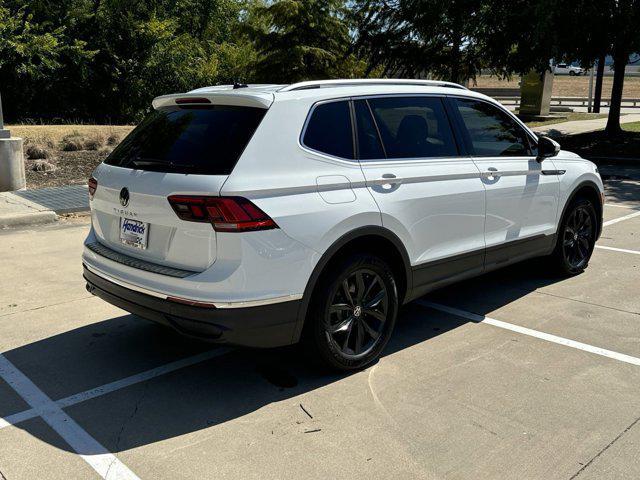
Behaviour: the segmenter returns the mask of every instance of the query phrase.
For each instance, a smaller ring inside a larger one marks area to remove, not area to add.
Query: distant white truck
[[[582,75],[586,72],[584,68],[579,67],[564,63],[558,63],[553,67],[553,71],[555,75],[569,75],[571,76]]]

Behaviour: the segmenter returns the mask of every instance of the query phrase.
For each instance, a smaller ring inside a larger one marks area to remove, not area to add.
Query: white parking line
[[[0,375],[37,413],[50,427],[104,479],[125,480],[139,478],[131,470],[84,430],[26,376],[0,353]]]
[[[640,255],[640,251],[638,251],[626,249],[617,248],[605,246],[596,245],[595,248],[625,253],[635,254]]]
[[[417,303],[423,306],[468,319],[474,322],[488,324],[497,327],[562,345],[602,356],[633,365],[640,366],[640,358],[633,357],[628,355],[572,340],[546,333],[505,322],[481,315],[461,310],[436,303],[418,299]]]
[[[110,393],[138,383],[144,382],[162,375],[218,357],[233,350],[225,347],[221,347],[203,353],[172,362],[101,386],[58,400],[54,402],[59,408],[64,408]],[[4,418],[0,417],[0,429],[7,427],[38,416],[40,414],[33,408],[14,414],[10,415]]]
[[[611,207],[629,209],[634,210],[638,210],[640,207],[634,206],[625,205],[619,204],[605,203],[605,207]]]
[[[639,216],[640,216],[640,211],[636,211],[636,212],[617,218],[607,221],[603,223],[603,226],[607,226],[620,222]]]

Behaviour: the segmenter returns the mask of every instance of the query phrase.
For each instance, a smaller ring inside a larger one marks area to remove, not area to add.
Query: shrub
[[[84,149],[87,150],[98,151],[105,143],[105,139],[101,134],[97,134],[84,141]]]
[[[98,150],[98,154],[99,153],[106,157],[107,156],[113,151],[113,147],[109,146],[103,146]]]
[[[70,134],[63,137],[60,147],[62,151],[79,151],[85,149],[85,139],[82,135],[77,132],[74,132]]]
[[[31,144],[26,147],[26,154],[29,159],[35,160],[44,159],[48,159],[52,157],[52,154],[49,148],[46,146],[38,144]]]
[[[42,160],[36,160],[38,161],[34,162],[31,169],[34,171],[39,172],[52,172],[56,170],[57,168],[55,165],[49,162]]]
[[[110,133],[107,138],[105,143],[109,146],[114,147],[120,143],[121,139],[121,138],[120,134],[116,133]]]

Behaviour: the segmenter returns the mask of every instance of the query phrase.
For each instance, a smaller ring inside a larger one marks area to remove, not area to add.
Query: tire
[[[575,76],[577,74],[573,71],[569,71],[569,75],[571,76]]]
[[[596,212],[592,202],[585,198],[577,198],[571,202],[564,215],[559,228],[555,248],[551,258],[554,266],[559,273],[566,276],[572,276],[583,272],[587,266],[594,249],[598,224]]]
[[[361,369],[369,365],[378,358],[391,336],[395,325],[398,308],[398,296],[396,283],[391,269],[387,263],[374,255],[364,254],[353,254],[341,261],[322,275],[314,291],[309,315],[306,320],[303,335],[303,343],[306,354],[310,356],[312,361],[324,368],[343,371],[349,371]]]

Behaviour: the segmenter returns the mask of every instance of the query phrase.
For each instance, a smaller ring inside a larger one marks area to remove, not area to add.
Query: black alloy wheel
[[[579,270],[584,268],[588,261],[592,251],[595,238],[595,227],[594,222],[590,213],[586,206],[577,206],[570,214],[567,220],[563,234],[563,251],[567,264],[573,269]]]
[[[563,217],[558,233],[556,246],[551,258],[556,269],[563,275],[575,275],[582,272],[587,266],[594,249],[598,228],[598,220],[593,203],[585,198],[578,198],[569,205]]]
[[[329,309],[326,326],[326,333],[330,342],[347,358],[356,358],[364,356],[372,350],[381,337],[387,317],[389,302],[389,295],[385,285],[380,276],[373,271],[365,268],[361,268],[353,272],[341,282],[335,292]]]
[[[379,257],[368,254],[354,254],[328,266],[315,289],[310,310],[303,334],[303,341],[307,347],[306,352],[313,361],[331,369],[347,371],[364,368],[378,358],[392,334],[398,310],[398,295],[395,278],[389,265]]]

